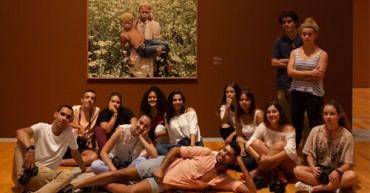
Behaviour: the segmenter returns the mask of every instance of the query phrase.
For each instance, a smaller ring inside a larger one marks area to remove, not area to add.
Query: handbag
[[[190,146],[191,144],[191,142],[189,138],[188,137],[184,137],[186,138],[181,139],[177,144],[184,146]]]
[[[127,161],[121,160],[119,157],[115,156],[112,158],[112,162],[114,166],[118,169],[126,168],[127,167],[131,164],[132,160],[132,153],[134,149],[135,148],[137,143],[138,143],[139,139],[137,139],[137,142],[136,140],[135,144],[131,150],[130,152],[129,150],[129,156]]]

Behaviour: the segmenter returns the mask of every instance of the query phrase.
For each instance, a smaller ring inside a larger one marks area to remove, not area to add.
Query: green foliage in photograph
[[[150,0],[146,1],[140,0],[88,0],[88,78],[121,78],[130,77],[130,73],[124,61],[120,43],[119,35],[121,32],[121,27],[119,21],[119,16],[125,12],[129,12],[133,14],[135,18],[139,18],[138,7],[141,2],[148,2],[152,4],[152,15],[155,21],[160,22],[162,39],[169,42],[170,48],[168,62],[175,68],[165,73],[165,68],[160,68],[158,73],[160,77],[196,77],[196,37],[196,0]]]

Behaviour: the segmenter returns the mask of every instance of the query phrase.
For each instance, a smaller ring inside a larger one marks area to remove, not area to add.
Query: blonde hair
[[[302,33],[302,29],[305,28],[309,28],[313,29],[315,33],[318,33],[320,29],[318,25],[315,20],[311,17],[307,17],[309,18],[306,18],[299,28],[299,33]]]
[[[125,20],[133,20],[133,15],[130,13],[126,12],[122,14],[119,19],[120,19],[120,22],[123,22]]]
[[[152,6],[151,5],[151,4],[147,2],[142,2],[144,3],[140,3],[139,6],[139,11],[140,11],[142,7],[149,7],[147,8],[151,11]]]

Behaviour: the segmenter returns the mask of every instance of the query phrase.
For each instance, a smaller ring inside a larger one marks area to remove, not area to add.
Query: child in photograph
[[[122,50],[126,51],[129,47],[130,46],[134,47],[137,53],[142,57],[149,57],[158,54],[165,60],[165,64],[168,56],[169,49],[169,45],[166,41],[154,40],[147,40],[143,38],[142,34],[137,30],[136,26],[138,21],[136,20],[134,21],[133,15],[129,13],[125,12],[120,18],[121,25],[123,30],[121,34],[120,33],[120,37],[122,48]],[[127,63],[130,65],[130,61]]]

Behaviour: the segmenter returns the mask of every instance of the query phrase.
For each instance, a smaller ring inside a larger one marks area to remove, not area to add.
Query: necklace
[[[93,109],[91,109],[89,114],[89,118],[90,118],[87,126],[86,127],[87,130],[89,130],[92,128],[89,128],[91,124],[92,120],[92,115]],[[81,116],[82,112],[82,106],[80,106],[78,118],[78,125],[81,125],[81,118],[82,114]],[[86,114],[85,117],[86,119]]]
[[[326,130],[329,132],[329,139],[334,139],[336,134],[339,132],[337,132],[340,128],[340,127],[339,125],[336,129],[332,130],[329,130],[327,126],[325,125]]]
[[[242,115],[242,119],[244,124],[248,124],[252,123],[253,119],[252,115],[248,114],[250,113],[245,113]]]
[[[332,133],[336,131],[341,127],[339,125],[336,129],[332,130],[328,130],[330,129],[326,126],[328,125],[325,125],[326,129],[330,132],[328,133]]]

